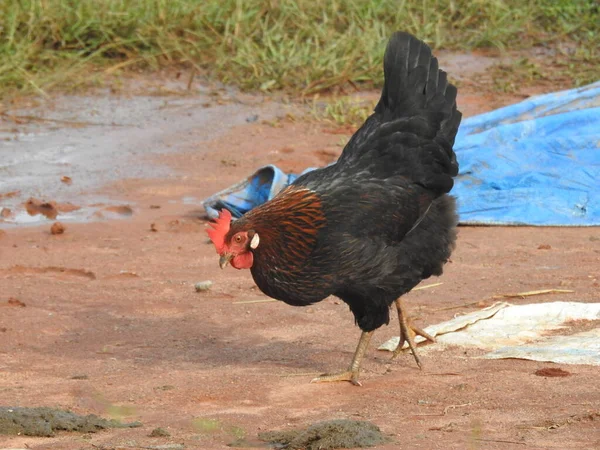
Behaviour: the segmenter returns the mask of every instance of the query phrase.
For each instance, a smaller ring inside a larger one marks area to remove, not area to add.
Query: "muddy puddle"
[[[24,205],[31,197],[43,202],[72,203],[78,207],[69,211],[60,211],[55,219],[65,222],[95,220],[99,218],[94,213],[108,206],[123,204],[123,199],[107,197],[96,192],[101,186],[125,179],[167,177],[172,176],[172,170],[149,160],[152,156],[177,151],[183,147],[194,145],[202,152],[202,144],[243,123],[272,119],[282,106],[259,97],[244,96],[240,101],[237,92],[230,89],[201,87],[190,93],[175,86],[169,92],[184,92],[180,95],[113,95],[109,91],[91,96],[64,95],[32,107],[13,108],[0,114],[0,227],[42,224],[49,219],[43,215],[29,215]],[[107,218],[121,218],[119,214],[111,215]]]

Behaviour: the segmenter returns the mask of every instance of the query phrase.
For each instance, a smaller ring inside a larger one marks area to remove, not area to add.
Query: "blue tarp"
[[[460,172],[452,192],[457,197],[461,224],[509,225],[582,226],[600,225],[600,81],[581,88],[533,97],[523,102],[463,120],[454,147],[460,166]],[[284,173],[275,166],[271,165],[262,168],[249,178],[203,201],[209,217],[215,217],[217,210],[226,207],[237,217],[272,197],[297,176]]]

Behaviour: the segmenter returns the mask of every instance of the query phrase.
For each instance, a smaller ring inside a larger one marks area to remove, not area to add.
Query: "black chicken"
[[[373,113],[351,139],[335,164],[303,175],[272,199],[232,223],[229,211],[223,210],[208,232],[219,254],[221,268],[229,264],[238,269],[249,268],[258,287],[267,295],[295,306],[307,306],[334,294],[348,304],[362,333],[359,343],[349,368],[341,373],[322,375],[312,381],[349,381],[358,385],[360,365],[374,330],[389,322],[389,308],[395,303],[399,317],[401,341],[393,356],[407,341],[420,368],[414,342],[415,333],[433,341],[432,337],[409,322],[401,297],[426,278],[440,274],[455,245],[457,219],[454,199],[447,195],[459,168],[452,148],[462,115],[456,108],[456,88],[450,84],[427,45],[409,34],[400,31],[391,37],[384,58],[385,82],[381,97]]]

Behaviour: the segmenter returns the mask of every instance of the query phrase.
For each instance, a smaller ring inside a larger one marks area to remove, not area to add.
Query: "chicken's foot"
[[[348,370],[337,373],[329,374],[324,374],[311,380],[311,383],[324,382],[344,381],[348,381],[357,386],[362,386],[358,379],[360,371],[360,366],[365,353],[369,345],[369,343],[374,331],[366,332],[363,331],[362,333],[351,363]]]
[[[416,345],[413,338],[417,335],[421,336],[432,342],[435,342],[435,338],[417,326],[411,324],[404,304],[400,296],[395,302],[397,309],[400,328],[400,338],[399,343],[393,353],[392,360],[400,353],[405,342],[407,342],[416,362],[420,369],[422,369],[422,365],[419,357],[416,351]]]

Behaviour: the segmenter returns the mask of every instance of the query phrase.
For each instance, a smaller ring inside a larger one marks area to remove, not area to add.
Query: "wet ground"
[[[129,87],[119,90],[119,95],[112,95],[110,88],[90,96],[65,95],[58,98],[34,100],[28,99],[17,101],[0,116],[0,208],[6,208],[0,219],[0,229],[15,225],[32,225],[44,223],[44,216],[27,214],[24,204],[28,199],[58,202],[58,221],[91,221],[100,217],[119,218],[119,211],[106,210],[107,206],[121,205],[126,199],[117,195],[107,196],[98,188],[126,179],[166,178],[176,176],[170,167],[156,162],[155,156],[178,152],[187,147],[202,153],[205,144],[235,127],[247,123],[276,122],[291,112],[302,115],[304,109],[264,96],[242,94],[234,89],[196,81],[188,90],[188,77],[170,74],[153,81],[128,80]],[[439,63],[450,72],[459,83],[468,85],[470,77],[482,74],[500,59],[483,55],[442,53]],[[467,116],[485,109],[482,99],[486,99],[490,109],[519,96],[507,96],[502,100],[488,93],[480,93],[478,102],[470,102],[471,94],[466,94],[463,111]],[[335,150],[321,155],[328,161],[335,157]],[[378,93],[366,93],[375,99]],[[467,88],[467,92],[480,90]],[[187,198],[188,204],[195,199]]]
[[[265,98],[244,96],[231,89],[201,86],[190,93],[183,82],[174,85],[166,94],[145,83],[139,95],[111,95],[109,89],[92,96],[65,96],[49,101],[19,104],[1,116],[0,135],[1,154],[0,165],[0,208],[10,208],[0,226],[5,228],[11,225],[36,224],[43,223],[44,217],[28,215],[22,205],[30,198],[74,204],[79,208],[59,212],[58,221],[78,221],[94,219],[93,213],[108,205],[118,205],[121,201],[118,195],[107,196],[97,189],[123,179],[173,176],[173,170],[149,160],[152,156],[175,152],[182,146],[194,145],[200,152],[204,143],[243,123],[273,119],[278,115],[284,115],[284,106]]]
[[[390,363],[388,354],[374,348],[398,332],[395,321],[378,331],[365,360],[362,389],[346,383],[308,384],[315,375],[340,369],[350,361],[359,333],[345,304],[331,298],[309,308],[295,308],[269,300],[257,290],[248,272],[219,269],[213,246],[208,245],[199,200],[243,178],[262,165],[273,162],[288,172],[331,162],[341,151],[342,134],[330,125],[284,118],[290,107],[273,99],[200,86],[187,94],[185,80],[157,80],[170,90],[138,96],[108,94],[83,97],[61,97],[34,104],[20,103],[2,116],[0,150],[0,208],[10,209],[0,227],[0,406],[57,408],[127,422],[142,422],[142,427],[104,430],[94,434],[60,431],[54,437],[0,436],[0,448],[67,449],[179,448],[208,449],[264,445],[257,436],[274,431],[308,430],[315,423],[340,419],[372,422],[391,441],[375,446],[379,449],[411,448],[436,449],[594,449],[600,447],[600,376],[598,368],[517,360],[483,360],[477,350],[458,348],[420,351],[426,369],[419,371],[409,353]],[[574,292],[510,300],[514,303],[564,301],[599,301],[600,228],[461,227],[458,247],[438,287],[409,293],[406,300],[419,324],[436,323],[493,303],[500,294],[555,288]],[[520,97],[496,94],[469,80],[468,58],[463,57],[459,106],[468,116],[517,101]],[[57,218],[27,214],[24,202],[31,197],[55,204]],[[58,220],[64,224],[63,233],[51,234],[51,226]],[[196,283],[211,280],[209,290],[196,292]],[[62,213],[68,203],[83,209]]]

